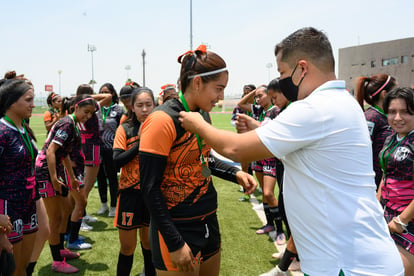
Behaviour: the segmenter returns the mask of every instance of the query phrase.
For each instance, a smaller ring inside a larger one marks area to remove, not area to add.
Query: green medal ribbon
[[[80,132],[77,126],[77,122],[76,118],[74,114],[72,114],[72,116],[74,123],[75,130],[78,135],[78,137],[82,137],[81,136]]]
[[[378,106],[374,104],[374,105],[371,106],[378,111],[380,113],[386,117],[387,117],[387,116],[383,110],[384,109],[382,109]]]
[[[103,124],[105,124],[106,119],[110,112],[111,108],[113,105],[113,103],[111,103],[111,104],[105,112],[103,109]]]
[[[385,177],[387,168],[387,164],[390,156],[393,151],[398,147],[405,138],[408,135],[406,135],[390,150],[386,156],[384,156],[386,151],[390,148],[394,141],[396,136],[394,137],[381,154],[380,159],[380,164],[382,169],[384,173],[384,177]],[[396,135],[398,135],[397,133]]]
[[[24,130],[24,134],[21,133],[21,132],[13,121],[6,115],[5,114],[4,119],[17,129],[28,150],[30,153],[31,159],[31,163],[33,167],[35,159],[34,156],[34,151],[33,146],[31,142],[30,136],[29,136],[23,120],[22,121],[22,125]]]
[[[280,112],[284,111],[292,102],[290,100],[287,105],[285,107],[281,108]]]
[[[207,167],[206,162],[202,153],[202,143],[203,139],[197,134],[195,134],[196,138],[197,138],[197,142],[200,153],[200,159],[202,167],[202,172],[203,176],[207,177],[211,175],[211,172],[209,168]],[[187,103],[183,95],[182,91],[179,91],[178,95],[183,105],[186,112],[188,112],[190,111]]]
[[[79,140],[81,140],[81,135],[79,130],[77,126],[77,122],[76,118],[74,114],[72,114],[72,116],[74,123],[75,130],[77,134]],[[80,143],[80,149],[82,153],[83,151],[83,149],[81,141]]]
[[[273,104],[271,104],[271,105],[267,110],[263,110],[261,115],[260,116],[258,120],[259,122],[263,121],[265,116],[268,110],[269,111],[273,106]]]

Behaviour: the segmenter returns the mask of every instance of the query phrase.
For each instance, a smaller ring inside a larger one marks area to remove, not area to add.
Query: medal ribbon
[[[74,123],[75,130],[79,139],[81,140],[81,135],[79,130],[77,126],[77,122],[76,118],[74,114],[72,114],[72,116]],[[82,155],[83,155],[82,143],[80,143],[80,147]]]
[[[111,103],[111,104],[106,111],[103,111],[103,124],[105,124],[105,121],[110,112],[111,108],[113,105],[113,103]]]
[[[374,104],[374,105],[371,106],[378,111],[380,113],[386,117],[387,117],[387,116],[383,110],[384,109],[382,109],[378,106]]]
[[[206,162],[203,156],[202,151],[202,143],[203,139],[197,134],[195,134],[196,138],[197,138],[197,142],[200,153],[200,157],[201,165],[206,165]],[[188,112],[190,111],[187,103],[183,95],[182,91],[179,91],[178,95],[183,105],[186,112]]]
[[[271,105],[267,110],[263,110],[261,115],[260,116],[258,120],[259,122],[263,121],[265,116],[268,110],[269,111],[273,106],[273,104],[271,104]]]
[[[386,151],[388,150],[394,141],[396,136],[395,136],[387,146],[383,152],[382,153],[380,157],[380,164],[382,169],[384,173],[384,177],[385,177],[387,168],[387,164],[390,156],[392,152],[396,149],[405,138],[407,136],[405,136],[390,150],[386,156],[384,156]]]

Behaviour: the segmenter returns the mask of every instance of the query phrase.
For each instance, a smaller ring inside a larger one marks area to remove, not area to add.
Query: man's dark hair
[[[324,73],[334,72],[335,63],[331,45],[327,37],[323,32],[311,27],[306,27],[296,31],[284,39],[275,47],[275,55],[278,55],[279,51],[281,54],[281,61],[288,63],[289,67],[291,68],[295,67],[298,61],[302,59],[308,60]]]

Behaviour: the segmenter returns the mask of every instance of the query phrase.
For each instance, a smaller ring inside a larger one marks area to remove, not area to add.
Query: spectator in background
[[[174,98],[178,98],[178,96],[175,84],[166,84],[162,86],[161,87],[162,91],[160,93],[158,97],[158,105],[160,105],[164,103],[168,100]]]
[[[231,123],[234,127],[235,126],[236,118],[238,114],[246,114],[249,116],[253,115],[249,112],[244,110],[238,105],[236,105],[233,110],[232,114]],[[248,84],[243,86],[243,91],[242,98],[246,96],[252,91],[256,89],[256,86],[252,84]],[[241,170],[250,174],[254,174],[251,167],[251,163],[240,162]],[[250,199],[250,195],[248,195],[244,194],[240,199],[239,197],[239,201],[249,201]],[[243,187],[240,186],[240,190],[239,191],[243,193],[245,192]],[[250,100],[247,104],[254,104],[254,100]]]
[[[380,154],[380,162],[384,176],[378,192],[382,206],[385,208],[384,213],[386,219],[388,223],[388,227],[400,253],[403,261],[406,276],[414,275],[414,177],[414,91],[410,88],[395,88],[386,94],[383,104],[383,108],[388,117],[389,124],[395,133],[386,139]]]
[[[131,98],[132,92],[135,88],[139,88],[140,86],[138,83],[130,81],[131,82],[128,82],[121,88],[120,93],[120,99],[123,104],[124,105],[126,110],[122,116],[120,122],[120,124],[122,124],[127,120],[129,112],[130,112],[131,108]]]
[[[87,198],[96,180],[100,165],[102,160],[100,155],[101,141],[101,133],[102,127],[96,113],[102,113],[101,108],[104,106],[109,106],[112,101],[112,94],[94,94],[93,88],[87,84],[82,84],[78,86],[76,93],[77,96],[84,95],[88,95],[96,100],[99,109],[85,123],[80,125],[80,130],[82,143],[82,147],[85,158],[85,172],[84,179],[85,189]],[[96,222],[98,218],[87,215],[85,211],[81,226],[81,230],[85,231],[89,231],[94,228],[85,222]]]
[[[246,111],[243,109],[238,105],[236,105],[233,110],[232,115],[232,125],[235,126],[235,123],[237,114],[246,114],[250,116],[251,115],[250,112]],[[256,89],[256,86],[252,84],[248,84],[243,86],[243,91],[242,98],[246,96],[252,91]],[[254,104],[254,100],[250,99],[250,102],[246,102],[249,104]],[[242,169],[245,171],[247,170]]]
[[[107,188],[109,183],[110,197],[110,206],[108,216],[115,217],[117,195],[118,183],[117,170],[113,161],[113,143],[117,127],[119,126],[120,120],[123,114],[123,110],[122,106],[118,105],[119,99],[116,91],[112,84],[106,83],[101,86],[98,94],[111,94],[112,100],[109,107],[102,107],[102,111],[98,117],[100,120],[103,130],[101,136],[101,152],[102,162],[97,176],[98,186],[101,203],[101,209],[108,209],[107,202],[108,202],[107,195]]]
[[[152,261],[149,239],[149,225],[150,219],[148,210],[144,203],[144,200],[141,188],[141,183],[139,171],[139,158],[138,154],[140,135],[140,128],[142,124],[155,107],[155,103],[154,96],[151,90],[147,88],[135,88],[132,97],[131,107],[132,111],[128,120],[118,128],[116,134],[114,142],[114,162],[117,167],[121,169],[121,175],[119,181],[119,191],[117,205],[117,210],[114,224],[119,229],[120,250],[118,258],[117,271],[117,275],[130,275],[131,270],[133,263],[133,258],[137,243],[137,229],[139,229],[139,234],[144,261],[144,271],[146,276],[150,276],[155,275],[155,270]]]
[[[379,159],[379,154],[383,146],[385,140],[392,132],[387,120],[387,117],[383,110],[383,103],[385,97],[390,90],[397,86],[397,82],[392,76],[384,74],[378,74],[370,77],[362,77],[358,78],[355,91],[355,95],[362,109],[364,110],[372,143],[373,164],[375,175],[375,181],[377,189],[381,181],[382,175]],[[365,111],[364,101],[371,106]]]
[[[49,109],[44,113],[43,118],[45,126],[48,134],[50,130],[53,125],[61,118],[60,116],[60,112],[62,101],[60,95],[56,94],[53,92],[48,95],[47,99],[47,103],[49,107]]]

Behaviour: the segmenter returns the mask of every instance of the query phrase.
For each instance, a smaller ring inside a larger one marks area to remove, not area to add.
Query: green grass
[[[274,246],[267,235],[256,235],[254,231],[262,225],[249,203],[239,202],[238,198],[243,195],[238,192],[239,186],[214,177],[213,181],[218,193],[219,206],[218,214],[222,238],[221,276],[257,275],[273,268],[277,261],[271,259],[271,254],[275,252]],[[81,257],[68,262],[81,270],[76,275],[116,275],[116,267],[119,250],[118,230],[113,227],[113,219],[106,216],[97,216],[99,221],[93,224],[94,230],[90,232],[81,232],[93,246],[92,250],[80,251]],[[46,243],[35,269],[34,275],[58,275],[50,269],[52,260],[48,243]],[[40,149],[45,139],[45,130],[41,116],[33,116],[29,122],[37,136]],[[230,123],[231,114],[220,114],[212,114],[213,124],[217,127],[230,130],[234,130]],[[89,197],[87,212],[94,215],[101,205],[97,189],[93,188]],[[130,275],[138,275],[142,271],[143,261],[139,243],[134,256],[134,264]]]

